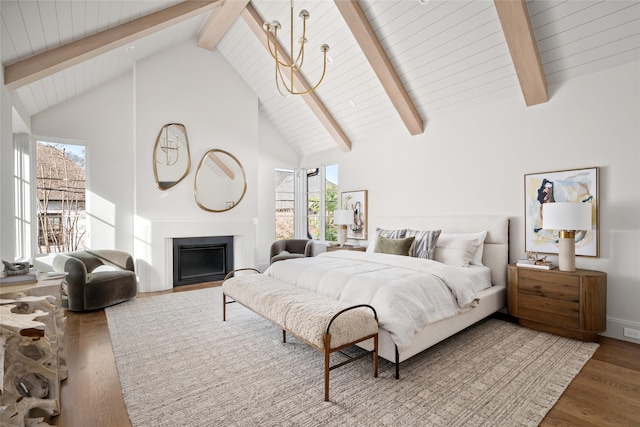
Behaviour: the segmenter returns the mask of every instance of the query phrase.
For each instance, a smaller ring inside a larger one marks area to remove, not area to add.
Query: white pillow
[[[390,230],[384,229],[376,228],[376,232],[374,237],[369,243],[366,250],[367,253],[371,253],[375,252],[376,241],[379,236],[384,237],[390,239],[400,239],[405,237],[407,230],[405,229]]]
[[[483,247],[487,232],[472,233],[450,234],[443,233],[439,236],[436,247],[434,256],[434,260],[446,264],[466,267],[470,265],[482,265]]]
[[[104,272],[115,271],[119,271],[123,270],[119,268],[114,266],[108,265],[100,265],[90,272],[93,273]]]

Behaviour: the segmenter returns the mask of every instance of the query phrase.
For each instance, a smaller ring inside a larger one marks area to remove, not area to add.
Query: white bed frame
[[[484,245],[483,264],[491,268],[492,280],[492,287],[481,292],[479,304],[471,310],[450,318],[428,325],[415,336],[410,346],[399,353],[388,331],[381,328],[379,332],[379,356],[396,364],[396,378],[399,378],[399,367],[400,363],[498,311],[506,306],[507,271],[509,252],[509,217],[499,216],[427,216],[424,217],[378,217],[369,219],[369,237],[374,237],[376,228],[389,229],[410,228],[420,230],[430,230],[441,229],[443,233],[467,233],[487,231],[487,236]],[[366,342],[362,347],[368,350]]]

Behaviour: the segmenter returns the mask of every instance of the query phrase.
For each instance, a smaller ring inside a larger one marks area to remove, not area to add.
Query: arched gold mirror
[[[194,187],[195,198],[199,207],[210,212],[223,212],[232,209],[241,201],[245,194],[247,186],[244,168],[236,157],[225,151],[217,149],[211,149],[204,155],[197,169]]]
[[[154,173],[157,184],[160,190],[166,190],[174,186],[187,176],[190,170],[191,163],[190,158],[190,153],[186,129],[184,125],[177,123],[171,123],[163,126],[157,137],[154,149]]]

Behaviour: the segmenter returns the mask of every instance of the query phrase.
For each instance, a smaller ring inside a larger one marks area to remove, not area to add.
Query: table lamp
[[[591,222],[592,208],[592,203],[568,202],[543,203],[542,220],[542,228],[550,230],[559,230],[559,270],[572,272],[575,271],[575,230],[591,230],[592,226]]]
[[[334,224],[338,225],[339,229],[338,240],[340,247],[344,246],[347,236],[347,225],[353,223],[353,212],[350,210],[334,210]]]

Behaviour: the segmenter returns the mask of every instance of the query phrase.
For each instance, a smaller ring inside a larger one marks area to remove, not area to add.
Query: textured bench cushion
[[[324,348],[323,337],[329,322],[336,313],[350,306],[348,303],[342,302],[261,274],[233,277],[224,282],[222,289],[225,294],[260,315],[268,319],[320,349]],[[330,331],[332,349],[357,341],[362,338],[377,333],[378,325],[370,308],[359,308],[342,313],[332,324]]]

